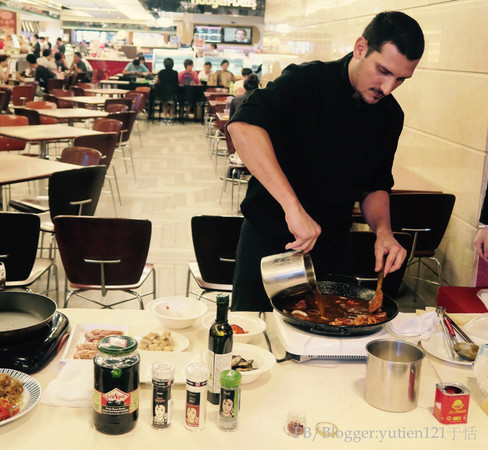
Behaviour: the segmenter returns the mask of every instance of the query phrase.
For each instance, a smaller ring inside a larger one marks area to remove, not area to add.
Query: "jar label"
[[[185,412],[185,422],[187,426],[192,427],[198,427],[199,425],[201,396],[200,393],[196,392],[187,391],[186,405]]]
[[[220,393],[220,373],[225,370],[229,370],[231,368],[232,356],[232,352],[225,354],[216,354],[210,351],[209,366],[209,391],[216,394]]]
[[[227,389],[222,387],[220,394],[220,402],[219,413],[220,417],[225,418],[236,418],[238,415],[240,404],[239,398],[240,388],[231,389]]]
[[[94,389],[93,402],[93,409],[100,414],[113,415],[117,416],[120,415],[130,414],[137,410],[139,406],[139,388],[131,392],[126,393],[117,388],[116,388],[106,393],[104,393]]]

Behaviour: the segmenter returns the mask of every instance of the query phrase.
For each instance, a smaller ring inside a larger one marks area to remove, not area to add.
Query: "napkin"
[[[52,380],[44,391],[40,402],[52,406],[89,407],[92,405],[93,381],[93,361],[81,360],[73,360],[66,363],[56,378]]]
[[[421,340],[429,338],[436,326],[439,322],[439,318],[436,312],[432,311],[411,317],[413,316],[411,314],[403,313],[399,313],[395,319],[388,323],[388,328],[391,334],[396,337],[417,343]]]
[[[488,310],[488,291],[487,289],[483,289],[479,291],[478,290],[477,295],[483,303]]]

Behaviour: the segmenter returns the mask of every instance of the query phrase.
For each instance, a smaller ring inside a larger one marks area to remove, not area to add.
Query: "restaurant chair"
[[[81,167],[77,169],[68,170],[54,173],[49,177],[48,196],[40,196],[18,200],[11,200],[8,205],[18,211],[39,214],[49,212],[49,217],[43,217],[41,224],[41,256],[44,248],[44,234],[50,234],[49,254],[50,258],[55,250],[53,218],[59,215],[82,215],[89,216],[94,215],[98,203],[106,172],[106,166],[99,166]]]
[[[70,90],[74,93],[74,96],[85,96],[85,90],[82,88],[76,85],[77,86],[70,86],[69,89]]]
[[[50,93],[58,99],[57,102],[58,108],[73,108],[74,106],[74,102],[59,99],[59,97],[70,97],[74,96],[74,92],[69,89],[53,89]],[[46,96],[43,97],[46,99]]]
[[[436,258],[435,253],[444,236],[451,216],[455,201],[455,195],[444,193],[390,193],[390,213],[392,230],[398,232],[407,232],[413,235],[412,251],[408,262],[409,267],[417,262],[417,276],[412,275],[407,271],[406,276],[411,277],[417,280],[416,291],[418,287],[418,281],[422,281],[436,285],[441,286],[443,281],[441,262]],[[421,264],[437,275],[437,281],[433,281],[420,276]],[[425,259],[432,260],[436,265],[435,270],[426,264]]]
[[[127,105],[119,103],[111,103],[107,105],[105,105],[105,111],[109,113],[112,113],[129,111],[129,107]]]
[[[67,147],[62,150],[60,158],[60,161],[71,164],[78,165],[86,167],[99,165],[102,154],[97,150],[93,148],[86,147],[80,146],[76,146],[72,147]]]
[[[191,222],[192,238],[196,261],[189,263],[187,276],[186,297],[190,294],[196,295],[198,299],[204,298],[210,299],[204,295],[209,292],[231,292],[232,288],[237,246],[239,240],[243,217],[235,216],[215,216],[203,215],[192,217]],[[201,292],[195,292],[190,289],[191,277],[195,280]]]
[[[139,114],[141,114],[143,110],[145,105],[144,100],[145,100],[145,96],[143,93],[134,91],[129,91],[125,94],[125,98],[131,98],[133,103],[130,110],[136,112],[135,122],[134,123],[137,127],[141,147],[142,149],[142,137],[141,139],[139,124],[137,119]]]
[[[55,301],[58,302],[58,272],[53,258],[36,258],[38,246],[40,229],[40,219],[38,215],[13,212],[0,212],[0,252],[0,261],[5,264],[6,274],[6,289],[16,289],[20,288],[32,293],[32,285],[40,279],[43,275],[47,274],[46,289],[36,293],[49,295],[50,291],[51,270],[54,276]]]
[[[197,85],[183,86],[180,101],[180,119],[183,124],[188,115],[187,111],[193,111],[194,117],[194,121],[200,120],[203,124],[203,106],[205,102],[205,98],[203,94],[206,88],[206,86]]]
[[[0,136],[0,151],[19,151],[24,150],[26,146],[26,142],[18,139],[11,138],[4,136]],[[0,115],[0,127],[13,126],[24,126],[29,125],[29,121],[27,117],[20,115],[15,114],[13,115]]]
[[[23,107],[14,107],[14,109],[15,115],[22,116],[26,117],[28,120],[28,125],[40,125],[41,123],[40,114],[35,110],[31,109],[27,109]]]
[[[75,138],[74,143],[75,146],[87,147],[92,149],[96,149],[100,154],[100,160],[98,164],[103,165],[107,167],[106,179],[108,179],[114,210],[115,217],[117,214],[117,210],[112,182],[112,178],[114,179],[116,187],[120,205],[122,204],[115,168],[112,162],[113,155],[118,141],[118,136],[117,132],[111,131],[102,135],[90,136],[82,136]],[[112,166],[113,177],[108,175],[108,168]]]
[[[130,139],[135,119],[136,113],[133,111],[127,111],[125,112],[111,113],[106,116],[107,119],[114,119],[122,122],[122,128],[119,137],[119,141],[116,148],[122,152],[122,158],[125,164],[126,172],[128,172],[127,167],[127,161],[128,159],[131,163],[133,171],[134,179],[136,179],[135,167],[132,154],[132,150],[130,142]]]
[[[65,84],[65,80],[63,79],[51,78],[53,79],[49,79],[47,83],[47,90],[46,88],[47,93],[49,93],[54,89],[63,89]]]
[[[108,112],[112,112],[107,110],[107,106],[110,105],[116,104],[118,105],[122,104],[127,106],[129,111],[131,110],[133,101],[131,98],[106,98],[104,106],[104,110]]]
[[[32,84],[26,84],[22,85],[17,85],[12,87],[12,94],[11,98],[13,106],[24,106],[26,102],[33,100],[36,92],[36,86]]]
[[[2,99],[0,103],[0,114],[7,113],[8,115],[9,111],[9,106],[11,99],[12,94],[12,90],[11,87],[4,86],[0,86],[0,91],[4,94]]]
[[[31,102],[26,102],[25,107],[28,108],[37,110],[38,109],[57,109],[57,104],[53,102],[45,101],[29,101]],[[52,124],[56,124],[60,122],[55,118],[39,115],[40,124],[45,124],[43,125]]]
[[[147,258],[151,237],[151,222],[147,220],[118,218],[85,217],[67,216],[61,215],[54,218],[55,232],[61,258],[66,275],[64,308],[68,307],[72,297],[76,296],[105,308],[111,308],[116,305],[138,299],[140,309],[144,309],[143,297],[151,295],[156,298],[156,278],[153,264],[147,263]],[[130,298],[119,300],[108,304],[89,297],[85,293],[93,290],[100,291],[103,299],[107,297],[108,291],[120,291],[130,294]],[[152,274],[152,291],[140,295],[136,290],[143,285]]]
[[[231,182],[231,214],[234,214],[234,202],[235,186],[237,186],[237,197],[235,214],[238,214],[240,203],[240,191],[242,184],[247,184],[251,174],[245,165],[240,159],[237,154],[231,138],[227,130],[224,125],[223,130],[227,146],[227,150],[229,155],[228,162],[224,169],[224,173],[222,177],[223,183],[219,204],[221,203],[224,193],[226,189],[227,183]]]
[[[209,142],[210,152],[210,156],[211,158],[215,156],[215,162],[214,169],[216,173],[218,168],[218,157],[228,158],[229,152],[225,130],[227,122],[215,119],[217,120],[213,120],[212,131]]]
[[[151,87],[142,86],[138,86],[140,87],[136,87],[135,92],[140,93],[144,95],[142,103],[142,107],[140,108],[136,117],[136,121],[144,121],[145,123],[146,133],[147,137],[149,135],[148,124],[149,115],[148,112],[148,107],[149,95],[151,91]]]
[[[159,120],[161,120],[161,114],[166,109],[171,116],[170,120],[173,122],[177,114],[178,102],[178,84],[165,84],[156,83],[150,95],[149,102],[149,117],[154,123],[154,112],[156,107],[159,106]]]
[[[370,231],[350,231],[353,255],[353,276],[359,285],[367,287],[376,291],[378,273],[374,271],[375,263],[374,245],[376,241],[376,234]],[[394,299],[397,294],[403,279],[410,255],[412,250],[413,238],[411,234],[402,232],[395,232],[394,237],[407,251],[407,256],[401,268],[394,272],[390,273],[384,278],[382,290],[385,294]]]

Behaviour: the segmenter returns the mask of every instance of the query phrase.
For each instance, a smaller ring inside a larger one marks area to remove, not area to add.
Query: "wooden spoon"
[[[383,299],[382,285],[384,277],[384,262],[383,265],[381,269],[378,274],[378,276],[377,287],[374,295],[370,302],[369,301],[368,309],[370,313],[374,312],[379,309],[382,305]]]

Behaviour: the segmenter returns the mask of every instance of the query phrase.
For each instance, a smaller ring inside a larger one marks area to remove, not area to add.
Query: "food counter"
[[[98,73],[98,70],[104,70],[104,78],[106,79],[110,77],[121,73],[128,63],[132,62],[134,59],[122,58],[109,58],[89,57],[85,57],[92,67],[95,77]],[[152,69],[152,63],[147,61],[146,60],[146,64],[151,72]]]
[[[217,428],[217,406],[207,404],[207,423],[205,429],[199,432],[187,431],[184,426],[184,407],[185,386],[176,384],[173,388],[174,408],[173,422],[169,428],[158,430],[151,427],[151,404],[152,388],[150,384],[141,384],[139,420],[134,430],[124,435],[110,436],[99,433],[92,425],[91,409],[87,407],[53,407],[40,403],[30,412],[17,420],[0,427],[1,448],[30,449],[51,449],[57,444],[69,449],[156,448],[225,448],[242,449],[251,447],[264,448],[328,448],[333,449],[352,448],[439,449],[457,449],[467,445],[469,449],[485,448],[488,441],[488,418],[480,408],[481,391],[477,386],[470,366],[450,364],[427,354],[422,366],[418,408],[406,413],[389,413],[371,407],[363,398],[365,363],[329,361],[298,363],[289,361],[279,364],[252,383],[243,385],[239,429],[228,434]],[[471,390],[468,423],[464,425],[442,425],[433,416],[434,391],[437,379],[426,358],[431,360],[444,381],[461,382]],[[77,324],[125,324],[130,327],[129,334],[134,335],[143,331],[161,328],[159,321],[146,311],[126,310],[60,309],[68,317],[72,328]],[[198,319],[192,327],[176,331],[190,340],[188,351],[204,353],[209,333]],[[284,424],[287,412],[294,409],[305,411],[306,418],[305,436],[294,438],[284,433]],[[43,391],[60,370],[60,354],[46,368],[33,376],[41,384]],[[335,437],[325,437],[315,434],[314,427],[317,422],[332,422],[340,429]],[[276,356],[283,357],[283,351],[276,339],[276,328],[273,316],[270,312],[265,318]],[[461,325],[473,316],[453,315]],[[264,337],[253,344],[265,347]]]

